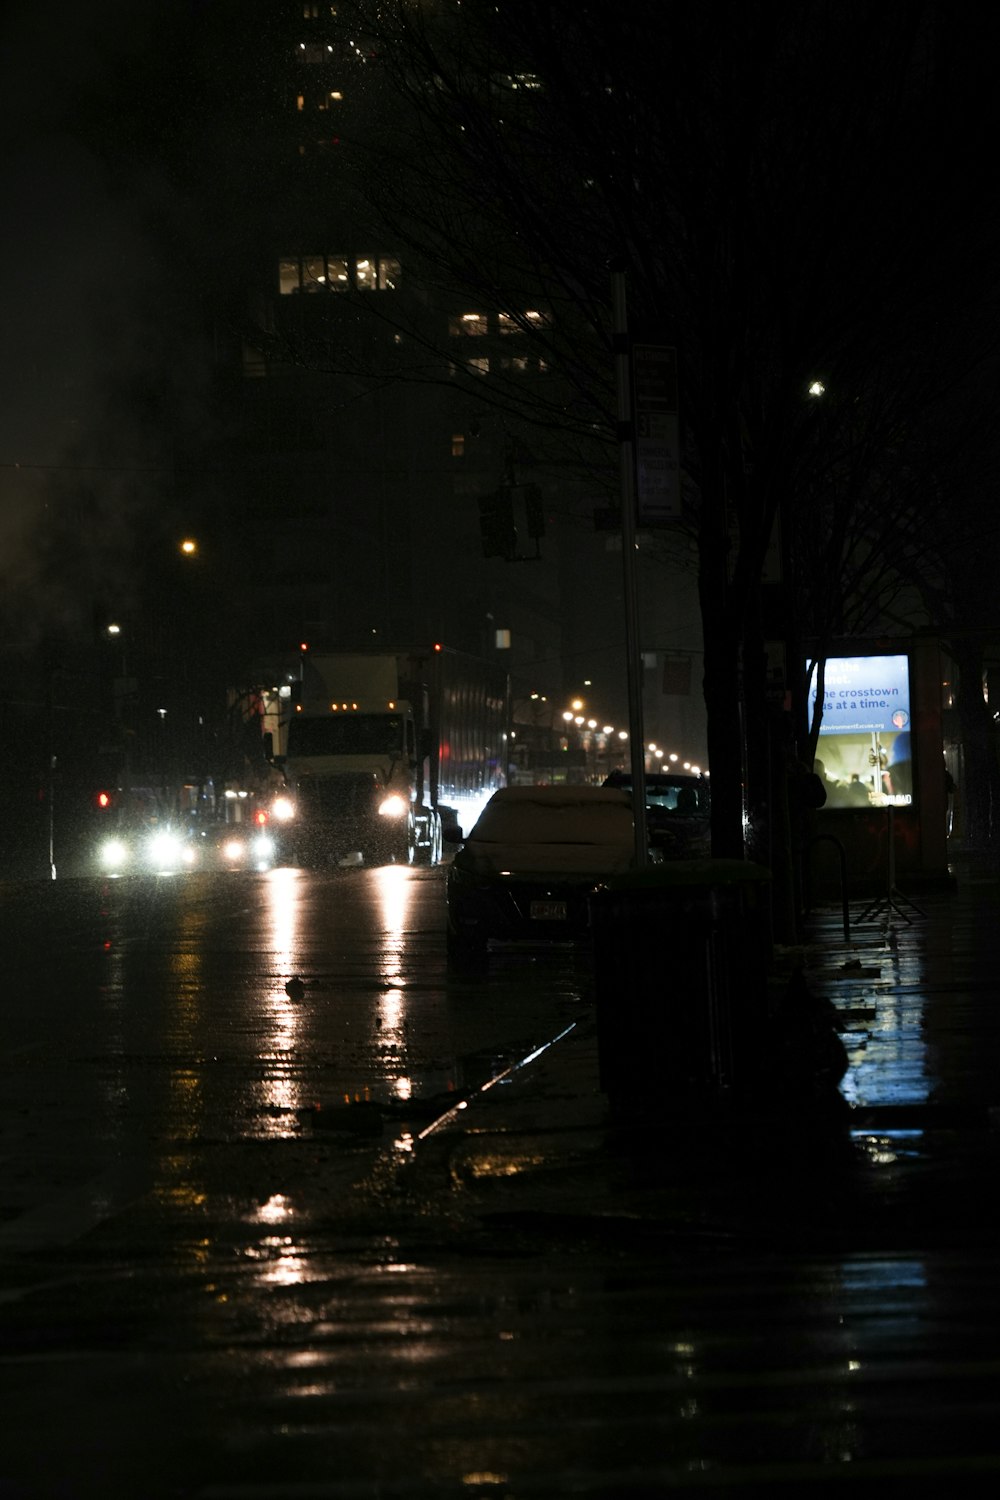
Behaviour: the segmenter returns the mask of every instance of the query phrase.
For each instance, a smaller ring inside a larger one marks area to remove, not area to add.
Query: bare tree
[[[968,307],[987,278],[997,224],[985,220],[979,184],[953,167],[969,133],[993,128],[991,96],[975,88],[982,68],[972,7],[958,29],[942,6],[929,4],[709,4],[511,3],[495,8],[360,2],[345,8],[375,129],[350,140],[336,171],[354,168],[354,189],[416,258],[429,280],[516,320],[531,306],[546,310],[543,328],[526,328],[560,376],[557,396],[518,415],[612,463],[614,430],[608,264],[613,255],[627,260],[632,323],[678,347],[688,467],[698,539],[716,853],[742,854],[746,802],[751,830],[763,818],[769,781],[760,589],[775,517],[807,502],[819,472],[852,476],[831,517],[826,557],[799,557],[838,587],[866,549],[869,602],[877,597],[878,538],[856,525],[863,494],[872,520],[877,491],[888,483],[892,434],[927,400],[927,361],[911,362],[915,328],[933,337]],[[817,377],[834,392],[864,392],[865,424],[845,451],[843,422],[825,433],[806,392]],[[431,378],[455,353],[415,326],[408,330]],[[830,600],[824,625],[832,629],[837,606]],[[960,97],[980,116],[955,111]],[[884,385],[896,352],[890,398]]]

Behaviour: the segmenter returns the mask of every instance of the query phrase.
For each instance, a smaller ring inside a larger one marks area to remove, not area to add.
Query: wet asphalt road
[[[4,1435],[0,1451],[0,1496],[210,1494],[214,1484],[325,1480],[337,1495],[404,1471],[406,1413],[424,1366],[455,1371],[451,1323],[473,1311],[481,1293],[400,1258],[402,1238],[421,1244],[432,1266],[448,1231],[433,1210],[398,1207],[394,1169],[426,1122],[559,1031],[586,1003],[579,961],[560,955],[505,967],[479,983],[448,978],[444,948],[444,871],[390,868],[317,874],[280,869],[264,875],[10,884],[2,891],[7,981],[2,1002],[0,1180],[0,1374]],[[337,1416],[305,1416],[320,1388],[337,1395]],[[382,1434],[386,1350],[391,1351],[389,1434]],[[288,1432],[305,1419],[288,1472]],[[285,990],[294,975],[305,987],[298,999]]]
[[[870,927],[842,944],[833,917],[820,919],[810,975],[839,1009],[850,1065],[843,1092],[856,1111],[849,1168],[803,1141],[792,1112],[721,1158],[666,1120],[624,1164],[591,1155],[567,1068],[535,1062],[548,1151],[563,1149],[564,1169],[524,1196],[505,1195],[503,1117],[450,1142],[416,1194],[408,1170],[416,1137],[443,1107],[570,1026],[584,1039],[593,1013],[586,962],[562,953],[496,961],[479,981],[448,976],[443,950],[443,871],[390,869],[176,881],[22,883],[1,890],[7,964],[0,1042],[0,1500],[103,1496],[230,1500],[354,1500],[358,1497],[646,1497],[850,1489],[851,1494],[994,1494],[1000,1468],[995,1114],[1000,1046],[998,882],[926,903],[927,919]],[[532,1136],[507,1144],[523,1173]],[[469,1193],[455,1195],[453,1167],[469,1175]],[[565,1100],[568,1143],[559,1148],[558,1111]],[[306,983],[299,1001],[284,991],[292,974]],[[651,1087],[656,1059],[637,1070]]]
[[[258,1162],[271,1155],[286,1169],[297,1144],[323,1142],[325,1167],[351,1180],[384,1145],[385,1125],[397,1122],[401,1151],[413,1130],[558,1031],[585,1001],[586,969],[561,955],[494,969],[488,979],[459,979],[447,973],[443,944],[444,871],[387,868],[319,875],[285,868],[267,874],[25,884],[5,888],[3,902],[8,979],[3,1018],[5,1160],[0,1249],[23,1250],[69,1241],[143,1192],[180,1202],[259,1191]],[[215,1177],[213,1157],[229,1150],[234,1156]]]

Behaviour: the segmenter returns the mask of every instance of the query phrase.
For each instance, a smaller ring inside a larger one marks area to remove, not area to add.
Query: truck
[[[431,646],[299,654],[297,675],[264,700],[273,763],[284,780],[274,804],[274,817],[286,823],[282,833],[301,864],[438,864],[446,842],[459,841],[494,791],[506,785],[511,713],[510,679],[505,668],[436,643]]]

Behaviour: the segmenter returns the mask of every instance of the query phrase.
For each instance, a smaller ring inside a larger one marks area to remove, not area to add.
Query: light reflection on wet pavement
[[[683,1154],[672,1125],[609,1170],[603,1103],[593,1086],[592,1006],[585,963],[562,954],[496,959],[485,979],[455,981],[444,965],[441,872],[390,871],[319,877],[298,874],[149,890],[3,889],[12,952],[0,1050],[5,1103],[0,1155],[0,1376],[4,1415],[0,1496],[130,1496],[239,1500],[463,1495],[644,1497],[851,1485],[854,1495],[931,1484],[962,1496],[996,1486],[997,1238],[991,1215],[1000,1024],[995,1001],[997,885],[922,898],[924,919],[856,930],[848,945],[826,912],[813,922],[809,977],[836,1005],[849,1057],[850,1165],[800,1141],[792,1117],[728,1153]],[[419,1138],[435,1115],[569,1027],[572,1033],[451,1128]],[[284,988],[293,973],[306,983],[298,1002]]]

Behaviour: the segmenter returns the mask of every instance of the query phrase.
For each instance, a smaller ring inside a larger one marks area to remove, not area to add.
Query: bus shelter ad
[[[909,660],[907,654],[830,658],[826,660],[822,718],[815,770],[825,781],[828,808],[911,806],[913,798],[910,734]],[[813,714],[817,690],[817,674],[814,662],[810,681],[809,714]]]

